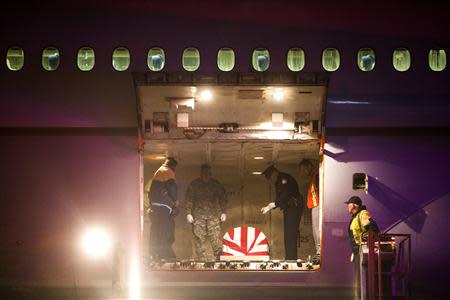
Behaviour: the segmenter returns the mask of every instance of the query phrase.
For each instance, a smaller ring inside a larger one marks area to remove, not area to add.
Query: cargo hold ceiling
[[[274,163],[278,165],[297,165],[302,158],[317,159],[319,154],[319,145],[317,141],[312,141],[303,143],[283,142],[230,142],[172,141],[154,141],[145,143],[145,149],[144,158],[147,163],[161,164],[166,156],[175,156],[181,165],[194,167],[206,162],[211,164],[216,167],[224,167],[238,169],[246,175],[250,175],[253,171],[262,170],[269,164]]]
[[[185,75],[177,77],[172,74],[166,74],[166,77],[158,77],[152,82],[152,78],[143,81],[141,76],[135,78],[142,129],[145,139],[191,139],[212,141],[229,140],[287,140],[306,141],[320,138],[324,115],[324,106],[326,94],[326,80],[318,80],[319,76],[305,77],[309,80],[294,79],[278,74],[272,74],[273,78],[264,77],[260,74],[236,74],[236,78],[229,74],[227,78],[233,78],[227,82],[221,81],[217,74],[206,76],[204,81],[199,80],[193,75],[186,79]]]

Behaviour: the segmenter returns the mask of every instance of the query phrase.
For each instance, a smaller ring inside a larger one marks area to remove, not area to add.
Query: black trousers
[[[150,216],[151,220],[150,237],[149,245],[150,250],[150,254],[153,260],[162,260],[160,259],[172,260],[176,259],[172,246],[175,240],[175,234],[174,217],[170,213],[168,208],[164,207],[156,206],[152,206],[152,212]]]
[[[303,208],[302,204],[297,207],[284,208],[283,212],[284,232],[285,260],[295,260],[298,258],[297,253],[297,235],[299,228]]]

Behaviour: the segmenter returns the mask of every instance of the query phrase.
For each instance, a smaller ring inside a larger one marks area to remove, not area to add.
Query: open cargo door
[[[305,194],[308,179],[299,177],[298,162],[305,158],[312,160],[318,169],[320,139],[324,120],[324,109],[327,87],[327,74],[261,73],[222,73],[214,74],[180,73],[149,73],[134,75],[138,98],[139,121],[144,139],[143,165],[144,169],[144,199],[147,193],[154,173],[169,155],[178,160],[176,172],[180,205],[180,214],[175,220],[176,225],[174,249],[178,262],[196,259],[191,225],[186,222],[185,195],[190,182],[199,176],[201,164],[208,163],[212,168],[212,176],[224,185],[228,201],[226,214],[228,219],[221,224],[221,236],[233,228],[255,227],[267,236],[271,259],[284,259],[282,212],[275,210],[266,215],[260,214],[261,207],[272,201],[274,196],[273,185],[267,182],[261,173],[267,166],[274,164],[282,171],[293,175],[298,181],[301,193]],[[311,229],[311,218],[305,208],[298,242],[300,259],[314,253]],[[143,226],[143,256],[148,258],[148,232],[150,223],[145,215]],[[206,247],[210,258],[214,259],[209,243]],[[259,270],[263,267],[253,266]]]

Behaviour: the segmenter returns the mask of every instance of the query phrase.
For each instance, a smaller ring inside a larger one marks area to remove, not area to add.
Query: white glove
[[[188,222],[189,223],[193,223],[194,221],[194,219],[192,215],[190,214],[189,213],[186,217],[186,218]]]
[[[267,206],[266,206],[262,208],[261,207],[261,211],[264,215],[265,214],[268,212],[272,209],[276,207],[276,206],[274,202],[269,203]]]
[[[354,253],[352,253],[350,258],[350,262],[353,262],[354,260]]]
[[[225,222],[226,220],[226,214],[224,213],[222,213],[220,217],[221,222]]]

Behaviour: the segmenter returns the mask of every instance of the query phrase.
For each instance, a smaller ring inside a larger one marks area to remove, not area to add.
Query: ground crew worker
[[[318,261],[320,260],[320,221],[321,207],[319,201],[319,193],[318,184],[319,182],[318,169],[314,169],[313,165],[311,161],[307,159],[303,159],[299,164],[299,170],[302,175],[307,176],[309,180],[307,192],[307,208],[311,209],[312,223],[312,229],[316,253],[315,260]]]
[[[352,216],[349,225],[348,229],[348,233],[350,238],[352,251],[352,256],[351,260],[353,261],[354,257],[359,253],[359,248],[363,239],[363,235],[365,237],[368,231],[373,231],[378,232],[379,230],[376,222],[372,219],[371,215],[362,204],[362,200],[357,196],[352,196],[349,200],[345,202],[348,207],[348,211]]]
[[[264,214],[274,208],[279,207],[283,212],[284,237],[285,259],[288,260],[297,260],[297,236],[303,208],[302,197],[299,191],[297,181],[290,175],[286,173],[280,172],[272,165],[267,168],[263,173],[266,179],[274,183],[276,195],[275,201],[262,208],[261,211]]]
[[[226,206],[227,202],[225,190],[222,184],[217,180],[212,178],[210,165],[206,164],[202,164],[200,170],[200,177],[192,181],[189,186],[186,193],[186,203],[187,221],[193,225],[192,227],[194,240],[194,246],[197,259],[202,260],[206,260],[206,240],[209,238],[215,258],[219,260],[222,250],[221,227],[221,222],[226,221]]]
[[[178,162],[173,158],[169,157],[154,174],[150,188],[149,197],[151,200],[151,210],[150,217],[151,221],[150,236],[150,254],[152,260],[176,260],[172,245],[175,239],[175,232],[174,219],[178,207],[177,194],[177,188],[175,176],[175,169]]]
[[[151,200],[149,197],[150,189],[152,181],[152,178],[151,178],[145,183],[144,188],[144,208],[144,212],[149,215],[152,210],[151,207]]]
[[[348,230],[348,234],[350,238],[352,252],[351,256],[350,261],[354,263],[354,280],[353,284],[355,288],[355,297],[359,298],[361,295],[361,272],[360,268],[361,266],[360,262],[361,258],[359,254],[361,244],[368,231],[373,231],[378,232],[379,230],[376,222],[372,219],[371,214],[367,211],[360,198],[356,196],[352,196],[349,200],[345,202],[347,204],[349,215],[350,213],[352,217],[349,223]]]

